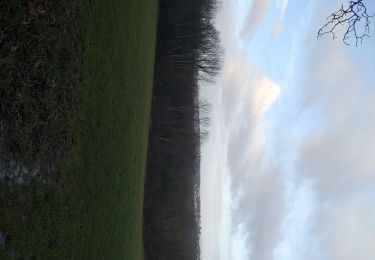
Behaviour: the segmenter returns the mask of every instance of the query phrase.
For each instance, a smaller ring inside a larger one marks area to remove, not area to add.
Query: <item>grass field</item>
[[[26,183],[16,184],[0,178],[0,259],[14,258],[31,259],[141,259],[143,255],[142,232],[143,189],[146,158],[153,76],[154,52],[156,40],[157,6],[156,0],[84,0],[79,4],[66,0],[60,2],[63,12],[57,16],[52,13],[48,19],[48,9],[33,7],[45,20],[37,21],[48,28],[53,17],[65,18],[66,24],[51,32],[48,38],[33,40],[43,45],[38,52],[48,49],[53,54],[43,68],[51,68],[51,72],[46,73],[46,82],[52,78],[51,84],[57,84],[56,91],[67,82],[79,82],[72,85],[72,100],[63,104],[67,112],[61,112],[59,106],[51,107],[49,113],[63,118],[49,129],[49,121],[39,116],[41,124],[30,126],[26,113],[24,122],[20,122],[21,129],[13,125],[14,138],[24,138],[25,147],[32,148],[18,151],[17,156],[26,162],[32,160],[38,150],[42,159],[48,157],[53,145],[68,142],[65,148],[64,157],[59,158],[60,171],[49,176],[47,172],[31,179]],[[61,66],[59,57],[64,55],[59,49],[70,37],[64,38],[65,28],[78,31],[81,36],[79,51],[71,53],[70,63]],[[6,69],[9,80],[0,82],[2,91],[1,102],[9,100],[9,104],[14,105],[14,99],[21,95],[5,91],[16,72],[12,72],[22,60],[21,56],[9,61],[8,67],[0,67],[0,74]],[[45,140],[43,149],[28,139],[26,133],[41,132],[46,133],[41,137],[37,136],[35,140]],[[34,96],[29,93],[27,84],[20,90],[32,104]],[[51,90],[42,101],[52,106],[56,100],[47,98],[55,92]],[[43,112],[43,104],[36,110],[35,115]],[[80,20],[70,18],[80,12]],[[29,103],[24,103],[22,108],[27,112]],[[22,46],[10,51],[18,52]],[[56,133],[56,142],[51,134]],[[40,64],[48,59],[41,58]],[[40,3],[49,1],[34,1]],[[19,1],[9,0],[14,3]]]

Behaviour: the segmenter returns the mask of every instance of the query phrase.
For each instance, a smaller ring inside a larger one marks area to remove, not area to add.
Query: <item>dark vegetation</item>
[[[115,0],[111,1],[93,0],[2,0],[0,4],[0,259],[142,259],[144,255],[149,259],[195,259],[200,257],[199,247],[200,219],[199,182],[200,144],[207,136],[205,128],[209,122],[207,115],[209,105],[199,99],[199,81],[213,81],[220,68],[221,51],[218,33],[211,23],[217,7],[215,0],[172,1],[159,0],[159,25],[157,30],[157,2],[152,0]],[[144,185],[148,141],[151,145],[148,154],[147,179]],[[153,57],[156,45],[156,63]],[[152,96],[152,82],[154,78],[154,91]],[[142,242],[142,223],[144,229]]]
[[[55,162],[65,154],[72,141],[70,130],[72,126],[69,118],[73,105],[73,88],[79,81],[81,65],[80,55],[81,51],[78,3],[73,1],[23,1],[5,0],[0,2],[0,101],[0,148],[2,159],[16,160],[23,164],[40,166],[49,172],[53,170]]]
[[[154,57],[156,41],[157,2],[152,0],[55,0],[1,0],[0,5],[0,201],[0,259],[143,259],[142,231],[143,193],[151,103]]]
[[[146,259],[199,259],[200,213],[199,191],[200,185],[200,144],[207,136],[205,128],[209,122],[207,115],[209,106],[206,102],[199,100],[199,81],[212,81],[219,72],[221,65],[221,50],[218,33],[212,24],[217,5],[216,0],[203,0],[181,1],[159,0],[159,13],[152,112],[147,171],[145,187],[144,218],[144,233],[145,253]]]

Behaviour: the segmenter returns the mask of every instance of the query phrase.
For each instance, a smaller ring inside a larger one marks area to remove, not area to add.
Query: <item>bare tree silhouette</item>
[[[357,0],[355,1],[349,1],[345,6],[342,2],[340,9],[333,13],[327,17],[327,22],[320,28],[318,32],[317,37],[318,38],[327,34],[332,36],[333,40],[337,38],[335,31],[338,26],[347,26],[345,33],[342,40],[346,45],[350,45],[347,41],[353,36],[355,37],[356,47],[359,43],[362,44],[364,38],[369,37],[370,27],[370,19],[375,15],[368,15],[366,7],[362,0]],[[363,26],[363,29],[360,27]]]

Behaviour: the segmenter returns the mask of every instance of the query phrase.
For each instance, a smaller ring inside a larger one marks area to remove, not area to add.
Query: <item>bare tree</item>
[[[327,22],[319,29],[317,37],[318,38],[326,34],[331,35],[333,39],[337,38],[335,31],[338,27],[343,26],[347,26],[345,33],[342,40],[347,45],[351,45],[347,42],[351,37],[355,37],[356,47],[359,43],[362,44],[364,38],[369,37],[370,27],[370,19],[375,15],[368,15],[366,7],[362,0],[357,0],[355,1],[349,1],[345,6],[342,2],[340,9],[333,13],[327,17]]]

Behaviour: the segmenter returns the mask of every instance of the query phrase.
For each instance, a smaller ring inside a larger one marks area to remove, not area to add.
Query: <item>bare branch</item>
[[[341,8],[327,17],[327,22],[320,28],[318,32],[317,37],[318,38],[324,35],[331,35],[333,39],[337,38],[335,31],[339,26],[347,26],[345,33],[342,40],[346,45],[350,45],[347,41],[353,36],[355,37],[356,45],[362,44],[364,38],[369,37],[370,29],[370,19],[375,15],[370,15],[367,13],[367,9],[362,0],[358,0],[354,1],[349,1],[348,5],[341,4]],[[358,29],[358,25],[361,25],[362,23],[365,29],[362,31]]]

